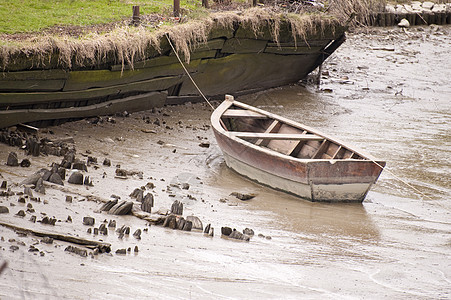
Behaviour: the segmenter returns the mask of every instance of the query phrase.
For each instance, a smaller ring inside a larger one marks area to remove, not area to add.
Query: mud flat
[[[449,134],[450,108],[449,98],[449,26],[411,28],[354,32],[324,67],[320,87],[295,85],[247,95],[240,100],[315,127],[358,145],[374,155],[387,160],[387,168],[362,205],[342,205],[311,203],[258,185],[227,169],[209,126],[210,108],[202,103],[166,107],[144,112],[81,120],[42,130],[39,137],[66,144],[68,149],[76,148],[76,157],[86,164],[87,172],[68,169],[62,185],[44,181],[45,195],[31,188],[32,197],[19,183],[42,168],[51,169],[52,162],[62,163],[63,156],[27,154],[16,146],[0,145],[0,182],[7,181],[6,189],[1,190],[0,205],[9,211],[0,215],[0,221],[14,226],[54,234],[53,240],[28,232],[0,225],[0,264],[7,260],[8,266],[0,275],[0,297],[9,299],[32,298],[70,298],[74,299],[133,298],[165,299],[169,297],[215,299],[223,297],[235,299],[280,298],[362,298],[433,299],[450,297],[451,263],[449,259],[451,192],[449,185]],[[170,209],[176,199],[183,204],[183,217],[195,216],[214,229],[213,237],[198,230],[187,231],[171,229],[132,215],[114,215],[98,210],[109,200],[129,201],[141,209],[141,202],[130,196],[137,188],[154,196],[152,214],[158,216]],[[79,244],[57,239],[57,234],[111,245],[111,252],[103,252]],[[254,230],[249,242],[221,237],[221,227]],[[90,177],[86,185],[70,184],[68,180],[75,171]],[[10,152],[16,152],[18,164],[28,158],[30,166],[6,166]],[[254,195],[250,200],[239,200],[237,194]],[[412,189],[397,177],[417,188]],[[107,236],[100,226],[108,228]],[[8,187],[14,194],[7,195]],[[117,230],[124,227],[123,235]]]

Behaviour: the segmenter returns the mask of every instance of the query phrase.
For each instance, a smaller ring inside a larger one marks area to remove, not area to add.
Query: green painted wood
[[[267,44],[268,40],[261,40],[241,38],[234,38],[226,40],[221,51],[223,53],[258,53],[263,52]]]
[[[13,110],[0,111],[0,128],[2,128],[22,123],[45,120],[61,119],[78,118],[82,118],[103,115],[107,115],[122,111],[132,112],[146,110],[156,107],[160,107],[164,105],[167,96],[167,92],[152,92],[144,94],[129,97],[105,102],[88,106],[53,109],[35,109]]]
[[[78,91],[64,92],[38,93],[0,93],[0,109],[13,105],[17,106],[24,105],[36,104],[54,102],[64,102],[84,100],[106,97],[113,95],[117,97],[119,95],[134,92],[142,93],[156,91],[162,91],[167,89],[182,82],[182,76],[170,76],[127,84],[119,85],[105,88],[101,88]]]
[[[221,38],[217,38],[219,39],[214,39],[210,40],[205,43],[201,43],[193,48],[193,51],[198,52],[202,51],[215,50],[222,49],[223,45],[224,45],[225,39]]]
[[[326,39],[310,40],[306,41],[305,39],[301,38],[297,38],[296,42],[278,43],[272,42],[268,42],[267,46],[270,47],[319,47],[323,47],[330,43],[332,39]]]
[[[57,80],[59,79],[64,80],[68,78],[68,73],[66,70],[56,69],[50,70],[32,70],[28,71],[8,72],[0,72],[0,84],[2,84],[2,81],[9,81],[44,80]]]
[[[293,54],[306,54],[317,53],[323,48],[321,47],[266,47],[265,51],[263,52],[267,53],[282,54],[286,55]]]
[[[142,61],[135,62],[133,66],[135,70],[146,68],[152,68],[161,66],[165,66],[173,64],[179,64],[179,62],[171,50],[170,56],[163,56],[157,57]],[[215,57],[217,51],[213,51],[209,50],[211,51],[196,52],[191,55],[190,59],[190,63],[195,60]],[[111,67],[111,71],[116,71],[128,70],[132,70],[130,65],[114,65]],[[196,65],[195,61],[192,66],[192,67]]]
[[[118,71],[102,70],[76,71],[70,72],[69,77],[63,90],[64,91],[72,91],[106,87],[130,83],[151,79],[163,76],[171,76],[184,74],[184,70],[178,62],[168,65],[131,70],[127,70],[122,72]],[[185,65],[189,72],[195,72],[201,60],[194,60]]]
[[[294,55],[281,55],[266,53],[260,53],[258,54],[234,54],[221,58],[206,61],[201,63],[199,67],[199,72],[192,75],[195,81],[203,92],[209,96],[215,96],[227,93],[232,93],[248,90],[274,87],[293,83],[304,78],[315,64],[318,54]],[[180,92],[180,96],[193,95],[197,95],[197,90],[186,76]]]
[[[8,81],[3,79],[0,83],[0,92],[6,92],[29,91],[34,91],[38,92],[49,91],[60,91],[64,88],[65,80],[21,80],[17,81],[11,80]]]

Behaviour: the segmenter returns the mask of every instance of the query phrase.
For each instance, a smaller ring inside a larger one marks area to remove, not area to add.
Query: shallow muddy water
[[[40,237],[20,236],[0,225],[0,262],[6,260],[9,266],[0,276],[0,299],[47,299],[51,298],[92,299],[167,299],[444,299],[451,298],[451,88],[451,39],[451,27],[437,28],[387,29],[349,34],[348,39],[324,65],[321,86],[288,86],[241,97],[238,100],[293,119],[349,142],[386,161],[387,167],[362,204],[338,204],[312,203],[259,185],[242,177],[227,168],[209,126],[210,109],[203,104],[166,107],[161,113],[141,112],[126,118],[116,117],[116,123],[89,124],[84,120],[51,128],[53,138],[73,136],[78,154],[89,152],[100,160],[98,168],[88,169],[95,187],[78,187],[68,184],[62,189],[47,187],[46,195],[38,195],[48,203],[32,203],[39,220],[45,212],[61,220],[54,227],[29,222],[30,214],[21,219],[14,214],[25,205],[17,202],[17,197],[0,197],[0,205],[7,205],[11,213],[0,215],[0,221],[23,227],[76,235],[88,239],[101,239],[112,244],[113,252],[87,258],[64,252],[67,243],[56,241],[50,245],[40,243]],[[155,208],[168,208],[176,198],[184,203],[184,216],[195,215],[215,229],[215,237],[206,237],[202,233],[177,231],[152,225],[133,216],[120,217],[94,212],[102,204],[85,200],[89,194],[108,199],[112,193],[126,200],[133,189],[154,182]],[[140,241],[130,236],[120,240],[112,230],[108,236],[96,236],[87,233],[81,218],[88,215],[95,217],[97,226],[105,219],[115,219],[119,226],[128,225],[133,230],[147,228]],[[29,169],[8,167],[3,164],[10,150],[25,156],[15,148],[0,145],[0,179],[14,182],[62,158],[52,157],[30,158],[32,165]],[[251,228],[257,233],[248,243],[220,238],[221,225],[238,229]],[[141,171],[144,176],[130,176],[125,180],[114,178],[115,167],[100,166],[104,156],[127,170]],[[231,196],[231,192],[255,193],[257,197],[243,202]],[[181,182],[189,183],[188,191],[167,185]],[[115,249],[132,248],[128,255],[116,255]],[[44,253],[28,252],[29,245],[34,245]],[[65,195],[74,195],[74,202],[69,204],[64,201]],[[210,148],[199,147],[200,142],[210,142]],[[69,214],[73,223],[63,222]],[[17,245],[19,249],[11,252],[11,245]],[[158,118],[162,126],[152,124]],[[139,253],[132,252],[137,244]],[[17,192],[23,188],[12,186]]]

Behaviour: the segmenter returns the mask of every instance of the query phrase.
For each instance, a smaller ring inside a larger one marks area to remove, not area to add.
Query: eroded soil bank
[[[307,298],[323,299],[360,298],[433,299],[450,297],[451,263],[449,256],[451,235],[450,211],[451,207],[450,170],[450,112],[450,26],[403,29],[380,29],[349,34],[348,39],[325,64],[320,88],[301,85],[279,88],[239,98],[239,100],[294,119],[353,143],[387,162],[387,168],[362,205],[312,203],[263,187],[244,179],[226,167],[209,126],[210,108],[205,104],[190,104],[118,117],[84,120],[49,128],[40,135],[54,140],[73,137],[78,158],[97,157],[98,163],[87,167],[93,186],[78,186],[64,182],[64,186],[46,185],[45,195],[32,191],[41,201],[17,202],[21,195],[0,196],[0,206],[8,207],[9,213],[0,214],[0,221],[36,230],[68,234],[91,240],[102,240],[112,245],[113,252],[84,257],[63,250],[70,244],[56,240],[49,245],[32,235],[24,236],[0,225],[0,263],[7,260],[8,266],[0,276],[0,296],[5,299],[94,298],[208,299]],[[116,216],[96,211],[102,204],[98,199],[109,199],[113,194],[126,201],[136,187],[146,186],[155,198],[154,212],[169,208],[175,199],[184,202],[184,216],[197,215],[206,227],[210,222],[215,229],[215,237],[208,237],[197,231],[185,232],[154,225],[133,216]],[[0,144],[0,181],[6,180],[13,192],[23,192],[23,187],[16,185],[27,176],[63,158],[54,156],[26,157],[20,149]],[[132,232],[121,239],[113,229],[107,236],[88,234],[87,229],[97,227],[104,221],[116,220],[117,227],[130,226]],[[256,234],[247,242],[220,238],[220,229],[223,225],[238,229],[252,228]],[[18,152],[19,160],[27,158],[32,162],[29,168],[5,166],[10,151]],[[229,195],[233,192],[254,193],[256,197],[245,202]],[[28,220],[34,215],[38,221],[46,216],[59,219],[54,226]],[[116,177],[117,165],[130,172],[126,179]],[[83,225],[84,216],[95,217],[95,226]],[[132,236],[137,229],[142,229],[141,240]],[[116,249],[129,249],[125,255],[115,254]],[[101,165],[105,158],[111,160],[112,166]],[[72,196],[72,203],[66,202],[66,195]],[[24,209],[25,217],[15,215]]]

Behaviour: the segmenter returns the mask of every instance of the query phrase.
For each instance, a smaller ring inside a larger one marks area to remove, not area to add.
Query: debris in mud
[[[71,245],[67,247],[66,246],[65,251],[67,251],[81,256],[86,257],[88,256],[88,253],[86,249],[82,249],[78,247],[72,246]]]
[[[175,200],[172,205],[171,208],[171,214],[180,215],[180,216],[183,215],[183,203],[178,200]]]
[[[253,194],[246,194],[235,192],[233,192],[229,195],[234,196],[239,199],[243,201],[249,200],[255,197],[257,195]]]
[[[9,213],[9,211],[8,207],[4,206],[0,206],[0,214],[5,213]]]
[[[10,152],[7,159],[6,165],[11,166],[19,166],[18,158],[17,153],[13,152]]]
[[[72,173],[68,180],[68,183],[80,185],[83,185],[84,181],[83,180],[84,177],[82,173],[80,172],[75,172],[73,173]]]

